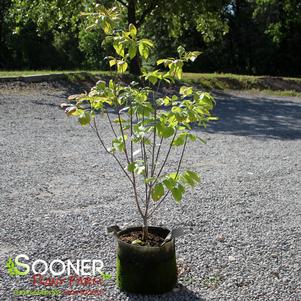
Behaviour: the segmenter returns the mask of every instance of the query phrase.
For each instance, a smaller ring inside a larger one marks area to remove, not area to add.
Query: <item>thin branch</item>
[[[154,186],[157,183],[158,179],[160,176],[167,161],[171,151],[172,145],[175,139],[177,132],[177,130],[176,130],[173,137],[171,142],[170,143],[169,148],[167,152],[166,156],[156,177],[156,179],[152,185]]]
[[[169,189],[164,196],[160,201],[153,209],[148,216],[148,219],[151,218],[154,213],[163,202],[169,194],[170,193]]]
[[[95,132],[101,144],[107,153],[112,155],[117,162],[120,167],[131,183],[134,189],[135,201],[139,212],[143,219],[144,217],[143,213],[142,211],[138,200],[139,196],[137,192],[136,186],[136,182],[135,178],[134,173],[132,173],[133,177],[133,179],[131,179],[127,172],[126,172],[118,158],[117,159],[116,155],[109,151],[106,147],[103,141],[100,136],[95,119],[94,120],[94,127],[90,124],[91,127]]]
[[[156,161],[155,159],[156,164],[155,162],[155,168],[156,168],[160,153],[161,147],[163,143],[163,137],[161,137],[161,138],[158,150],[157,149]]]
[[[139,212],[143,219],[145,218],[145,216],[142,211],[139,203],[138,196],[139,198],[137,190],[136,179],[134,171],[132,173],[132,179],[134,192],[136,204]],[[128,164],[130,164],[130,162],[127,150],[125,138],[124,131],[122,125],[120,113],[118,111],[118,117],[120,129],[124,145],[124,152],[126,156],[126,161],[127,159]],[[132,151],[131,154],[132,156]]]
[[[105,150],[108,154],[112,155],[117,162],[120,167],[131,183],[132,185],[134,184],[132,179],[130,177],[128,173],[126,172],[121,163],[115,154],[109,151],[105,145],[101,137],[100,136],[95,119],[94,120],[94,128],[90,123],[90,126],[95,132],[100,142],[100,143]]]
[[[148,158],[146,150],[145,142],[144,137],[143,137],[141,141],[141,149],[142,157],[144,164],[145,170],[144,179],[148,178],[149,173],[148,168]],[[148,191],[148,187],[149,188],[147,183],[145,181],[145,217],[147,217],[148,211],[148,198],[149,200],[148,193],[149,195],[150,191]],[[143,114],[142,121],[144,125],[145,116],[144,118],[144,112],[143,110]]]
[[[133,118],[132,105],[132,101],[130,101],[130,142],[131,162],[133,162],[133,143],[132,139],[133,133]]]
[[[145,216],[142,211],[139,203],[137,189],[136,183],[136,179],[134,173],[135,172],[132,172],[133,180],[133,186],[135,198],[135,200],[138,210],[140,214],[143,219],[145,218]]]
[[[141,145],[141,146],[143,150],[143,159],[145,163],[145,173],[147,179],[149,173],[148,172],[148,159],[146,151],[145,143],[144,138],[142,138]]]
[[[115,138],[117,138],[117,135],[112,123],[111,119],[109,115],[109,113],[107,110],[107,117],[111,128],[114,134]]]
[[[186,148],[187,142],[187,137],[186,135],[185,140],[182,151],[179,163],[178,162],[178,166],[176,174],[176,179],[177,177],[179,173],[179,172],[182,162]]]
[[[118,111],[118,119],[121,133],[124,146],[124,151],[127,161],[128,164],[130,164],[130,162],[127,150],[126,144],[124,131],[122,125],[120,113]]]
[[[178,165],[176,175],[177,176],[175,177],[176,179],[179,173],[180,169],[183,159],[186,148],[187,142],[187,137],[185,137],[185,143],[184,143],[180,159]],[[154,207],[152,211],[148,216],[149,219],[157,209],[163,202],[169,194],[170,192],[170,190],[167,191],[167,192],[158,204]]]
[[[148,178],[148,159],[145,146],[144,139],[142,138],[141,144],[141,148],[143,156],[144,165],[145,169],[145,175],[144,177],[145,179]],[[147,216],[148,206],[148,186],[146,182],[145,184],[145,199],[146,213],[145,213]]]
[[[127,176],[130,180],[132,184],[134,192],[135,202],[138,210],[143,220],[145,219],[145,214],[144,216],[140,206],[138,198],[139,198],[143,201],[141,197],[139,195],[137,191],[137,187],[135,175],[134,170],[131,174],[133,179],[130,178],[130,177],[124,169],[123,170]],[[130,163],[129,158],[127,152],[126,144],[125,142],[124,133],[122,125],[119,111],[117,111],[118,115],[119,124],[125,149],[125,153],[128,164]],[[117,67],[115,71],[114,84],[114,93],[117,98],[116,83],[116,79],[118,78]],[[123,2],[120,3],[124,4]],[[132,155],[132,150],[131,153]]]
[[[157,132],[156,131],[156,127],[154,127],[153,140],[152,158],[151,169],[151,177],[155,176],[154,175],[157,162],[158,157],[158,153],[157,152],[156,161],[155,160],[156,141]],[[155,111],[154,114],[154,120],[156,123],[157,115],[157,107],[155,99],[155,94],[153,91],[153,103]],[[160,87],[161,81],[161,79],[158,84],[157,90],[156,93],[158,93]],[[162,140],[164,138],[161,138],[161,142],[159,148],[160,150],[161,146]]]

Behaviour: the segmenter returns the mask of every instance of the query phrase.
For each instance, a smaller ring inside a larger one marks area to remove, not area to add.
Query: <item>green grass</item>
[[[210,73],[184,73],[184,81],[190,84],[196,84],[202,87],[207,90],[217,89],[218,90],[245,90],[253,92],[260,92],[266,94],[285,96],[301,96],[301,78],[282,77],[260,76],[241,75],[225,73],[226,74]]]
[[[281,77],[259,76],[242,75],[226,73],[225,74],[219,73],[184,73],[183,80],[184,82],[197,85],[206,90],[210,90],[214,89],[226,91],[227,90],[242,90],[254,93],[260,92],[266,94],[285,96],[301,96],[301,78]],[[112,74],[107,71],[88,71],[82,70],[74,71],[42,70],[36,71],[0,71],[0,77],[8,77],[37,75],[54,74],[65,74],[67,80],[73,82],[83,81],[85,80],[94,81],[103,76],[109,76]]]
[[[224,78],[228,78],[235,79],[240,81],[244,81],[246,80],[250,81],[254,81],[261,78],[272,77],[267,75],[265,76],[244,75],[229,73],[184,73],[184,78],[188,80],[197,80],[206,78],[207,79],[212,79],[219,78],[217,79]],[[296,80],[301,82],[301,78],[287,77],[280,77],[289,80]]]
[[[278,90],[262,89],[264,90],[257,89],[254,89],[250,90],[246,90],[246,92],[248,92],[252,94],[256,94],[261,93],[265,95],[271,95],[287,97],[301,97],[301,92],[299,92],[292,90]]]

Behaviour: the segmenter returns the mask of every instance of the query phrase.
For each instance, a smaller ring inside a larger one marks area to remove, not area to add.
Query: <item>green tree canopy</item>
[[[27,69],[107,68],[103,61],[109,50],[103,42],[104,36],[98,25],[92,30],[86,30],[90,20],[81,16],[81,12],[93,12],[99,4],[109,7],[118,6],[123,18],[124,28],[131,23],[135,25],[143,35],[156,40],[156,53],[150,63],[160,56],[173,56],[177,45],[182,45],[188,49],[197,49],[203,53],[194,65],[188,64],[186,70],[201,72],[205,71],[230,72],[251,74],[300,75],[301,65],[301,5],[299,0],[203,0],[197,1],[191,0],[159,1],[147,0],[81,0],[1,0],[0,5],[0,69]],[[132,73],[140,74],[140,60],[137,55],[130,67]]]

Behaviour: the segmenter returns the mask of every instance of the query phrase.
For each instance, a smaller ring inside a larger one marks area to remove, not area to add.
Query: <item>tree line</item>
[[[182,45],[187,49],[200,50],[202,54],[195,64],[187,67],[185,71],[200,72],[228,72],[245,74],[301,76],[301,0],[176,0],[172,1],[160,0],[117,0],[113,1],[103,0],[0,0],[0,69],[108,69],[107,64],[104,59],[111,50],[105,39],[98,23],[91,24],[91,18],[85,18],[82,12],[93,13],[99,4],[107,7],[118,6],[122,15],[121,21],[125,27],[132,22],[143,35],[156,40],[156,55],[150,58],[149,64],[153,64],[157,57],[173,57],[178,46]],[[139,56],[130,68],[132,73],[139,74]]]

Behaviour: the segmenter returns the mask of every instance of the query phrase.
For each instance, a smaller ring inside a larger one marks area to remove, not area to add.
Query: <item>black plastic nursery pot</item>
[[[119,238],[121,235],[130,233],[133,231],[141,230],[141,227],[131,227],[117,233],[117,267],[116,278],[118,287],[123,291],[132,293],[147,294],[161,294],[169,291],[173,289],[177,282],[177,273],[175,247],[175,240],[173,239],[167,242],[162,246],[156,247],[133,245],[126,243]],[[169,231],[168,229],[156,227],[149,227],[149,232],[160,236],[164,238],[168,235]]]

